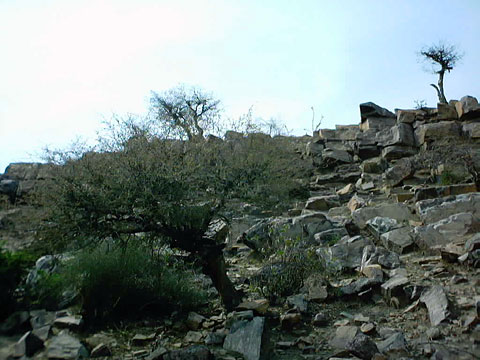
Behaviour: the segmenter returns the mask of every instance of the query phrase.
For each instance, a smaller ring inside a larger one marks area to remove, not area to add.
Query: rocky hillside
[[[152,319],[91,333],[82,330],[82,318],[71,308],[56,312],[41,310],[17,313],[3,324],[2,354],[11,358],[72,359],[95,357],[106,359],[393,359],[476,359],[480,357],[480,115],[480,107],[474,97],[466,97],[430,108],[389,111],[371,102],[360,105],[361,121],[359,125],[339,126],[334,130],[323,129],[313,134],[298,155],[314,164],[315,173],[310,180],[310,198],[281,216],[269,217],[244,204],[242,215],[234,218],[229,234],[225,233],[228,275],[245,294],[244,302],[233,312],[227,313],[217,302],[199,313],[173,313],[170,318]],[[32,206],[28,197],[29,191],[48,176],[48,166],[12,164],[1,178],[0,191],[4,196],[0,220],[0,237],[11,248],[22,247],[33,239],[34,229],[28,227],[28,211],[42,211]],[[46,266],[44,259],[37,262],[37,267]],[[306,264],[312,264],[314,271],[306,271]]]

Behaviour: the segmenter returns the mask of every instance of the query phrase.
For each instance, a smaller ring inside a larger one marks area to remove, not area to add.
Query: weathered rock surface
[[[424,293],[423,293],[419,300],[424,303],[428,310],[430,321],[432,326],[436,326],[447,320],[450,315],[449,309],[449,303],[445,289],[441,286],[436,285]]]
[[[410,211],[407,205],[403,204],[381,204],[376,206],[360,208],[352,212],[352,216],[353,220],[360,229],[364,229],[367,225],[367,221],[376,217],[386,217],[394,219],[399,223],[413,219],[413,216]]]
[[[261,353],[262,338],[265,321],[265,319],[261,317],[255,317],[254,319],[233,333],[227,335],[223,346],[225,350],[230,350],[238,352],[244,356],[246,360],[259,360]]]

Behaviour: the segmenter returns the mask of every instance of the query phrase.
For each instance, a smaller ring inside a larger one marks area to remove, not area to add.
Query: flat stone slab
[[[424,303],[428,309],[430,321],[433,326],[436,326],[448,319],[450,313],[448,309],[449,304],[446,292],[442,286],[435,286],[421,295],[420,301]]]
[[[265,321],[264,317],[256,317],[244,326],[238,329],[233,333],[227,335],[223,347],[227,350],[235,351],[242,354],[246,360],[259,360],[260,358],[262,341],[262,337]]]

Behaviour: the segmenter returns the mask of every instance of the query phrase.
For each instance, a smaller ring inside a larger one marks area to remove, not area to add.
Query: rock
[[[112,355],[111,351],[108,345],[102,343],[93,348],[91,352],[90,357],[94,358],[97,357],[108,357]]]
[[[386,217],[397,220],[397,222],[402,222],[414,219],[407,205],[399,203],[395,204],[383,204],[375,206],[361,208],[356,210],[352,212],[352,218],[356,225],[361,229],[365,229],[367,225],[367,221],[376,217]]]
[[[403,123],[412,124],[416,121],[421,120],[423,120],[425,113],[424,111],[420,110],[403,110],[397,109],[396,111],[397,119],[397,123]]]
[[[448,216],[460,213],[472,213],[474,222],[480,221],[480,193],[471,193],[469,194],[465,194],[434,199],[419,201],[415,205],[417,214],[418,214],[424,223],[429,224],[447,218]]]
[[[221,219],[214,219],[209,225],[207,231],[206,231],[204,236],[217,242],[218,243],[224,243],[226,238],[227,238],[230,228],[227,222]]]
[[[29,320],[30,316],[29,312],[25,311],[18,311],[10,315],[4,322],[0,324],[0,333],[6,334],[8,335],[12,335],[16,333],[21,333],[29,329]]]
[[[393,269],[398,267],[402,264],[398,255],[382,247],[367,246],[363,249],[361,267],[362,269],[369,265],[373,265],[378,264],[387,269]]]
[[[337,207],[340,205],[339,198],[337,195],[330,195],[326,196],[321,196],[313,197],[307,200],[305,207],[305,209],[311,210],[322,211],[326,211],[333,207]]]
[[[448,298],[444,289],[442,286],[434,286],[422,294],[419,300],[424,303],[428,309],[430,321],[433,326],[436,326],[447,320],[450,315]]]
[[[280,320],[281,328],[285,330],[290,330],[302,323],[302,317],[300,313],[288,313],[280,316]]]
[[[36,310],[30,311],[30,322],[32,329],[35,329],[43,327],[47,325],[52,325],[55,319],[55,314],[52,312],[47,312],[47,311],[43,309],[44,310]]]
[[[194,312],[190,312],[188,315],[186,322],[187,327],[192,330],[196,330],[200,328],[202,324],[202,323],[205,319],[205,317]]]
[[[163,360],[165,355],[168,353],[168,350],[161,346],[157,348],[144,359],[147,360]]]
[[[361,270],[362,274],[371,279],[375,279],[379,282],[383,282],[384,273],[383,272],[380,265],[376,264],[377,265],[370,265],[364,266]]]
[[[360,326],[360,330],[361,332],[366,334],[370,334],[374,332],[376,328],[375,324],[374,324],[370,322],[368,323],[364,323]]]
[[[201,342],[203,336],[201,332],[195,331],[188,331],[184,338],[184,342],[189,343],[197,343]]]
[[[368,118],[368,117],[389,118],[396,118],[395,114],[384,108],[383,108],[372,102],[368,102],[360,104],[360,111],[362,122]]]
[[[354,355],[362,359],[368,359],[368,360],[372,359],[375,354],[379,352],[379,351],[374,341],[372,340],[366,335],[362,333],[358,333],[346,346],[347,350],[348,350]]]
[[[89,354],[86,348],[81,344],[79,340],[73,337],[66,332],[62,330],[58,335],[52,338],[47,348],[47,357],[50,359],[81,359],[88,358]]]
[[[387,162],[382,158],[380,157],[375,157],[377,158],[368,159],[363,161],[361,165],[361,168],[364,173],[368,173],[381,174],[388,166]]]
[[[394,276],[386,282],[381,285],[382,294],[386,300],[390,303],[393,298],[395,298],[399,301],[406,302],[407,297],[405,293],[404,288],[409,282],[408,278],[403,276]]]
[[[358,294],[378,285],[381,284],[381,280],[377,278],[360,278],[347,285],[341,287],[340,290],[341,295],[346,296],[357,294]]]
[[[365,132],[370,131],[378,131],[390,128],[396,125],[396,120],[392,118],[373,117],[369,117],[364,121],[362,121],[360,125],[360,129]]]
[[[445,197],[451,195],[457,195],[477,192],[477,188],[475,184],[454,184],[456,185],[442,186],[432,186],[415,189],[415,200],[418,201],[429,199],[433,199],[441,197]]]
[[[393,160],[412,156],[416,154],[418,152],[416,148],[407,146],[399,145],[391,145],[393,146],[388,146],[382,149],[381,156],[387,160]]]
[[[73,330],[78,329],[83,325],[83,321],[82,317],[78,315],[76,316],[72,316],[68,315],[70,316],[62,316],[55,319],[53,325],[60,328],[68,328]]]
[[[399,227],[400,226],[396,220],[387,217],[383,217],[377,216],[367,221],[367,228],[378,241],[381,235]]]
[[[312,324],[317,327],[320,327],[328,325],[328,316],[323,312],[319,313],[317,313],[314,317],[312,321]]]
[[[218,332],[213,332],[208,334],[205,340],[205,344],[208,345],[222,345],[225,339],[226,335],[225,333],[216,331]]]
[[[475,232],[476,224],[471,213],[459,213],[450,216],[437,222],[428,225],[415,227],[413,231],[413,235],[415,242],[420,248],[427,249],[437,249],[449,243],[454,239],[458,239],[466,235],[470,232]]]
[[[331,347],[342,350],[347,349],[347,345],[359,334],[359,329],[355,326],[342,326],[337,329],[335,335],[330,341],[329,343]]]
[[[476,98],[472,96],[463,96],[455,105],[456,111],[457,109],[458,116],[461,120],[465,120],[475,118],[480,118],[480,106]]]
[[[341,150],[337,150],[325,149],[322,153],[323,162],[327,167],[331,167],[342,164],[351,163],[353,162],[353,157],[347,151]]]
[[[447,137],[460,137],[460,129],[459,125],[455,122],[451,121],[442,121],[437,123],[428,123],[420,126],[415,130],[415,134],[417,145],[419,146],[425,143],[441,139]]]
[[[163,355],[163,360],[212,360],[215,358],[210,351],[206,346],[200,345],[195,345],[189,347],[185,349],[175,350],[169,352]]]
[[[440,120],[455,120],[459,117],[458,116],[455,106],[449,105],[451,104],[438,103],[437,106],[438,110],[437,119]]]
[[[338,227],[340,228],[335,228],[323,231],[318,233],[314,235],[315,242],[320,245],[327,244],[334,244],[338,242],[341,238],[348,235],[348,233],[345,227]]]
[[[19,185],[18,181],[10,179],[1,179],[0,182],[0,194],[8,195],[10,203],[14,203],[16,199],[17,194],[17,190],[19,186]]]
[[[397,332],[382,341],[377,343],[378,350],[382,353],[386,355],[390,358],[399,358],[403,356],[408,356],[407,343],[404,336],[401,332]]]
[[[259,300],[255,300],[243,302],[237,306],[237,310],[252,310],[254,313],[262,315],[266,314],[267,311],[269,307],[269,303],[267,299],[257,299]]]
[[[411,229],[408,227],[403,227],[381,234],[380,239],[382,243],[388,250],[396,252],[398,254],[403,254],[408,252],[412,250],[414,245],[413,239],[411,235]]]
[[[295,309],[302,313],[306,313],[308,308],[308,301],[305,295],[303,294],[298,294],[287,297],[287,304],[291,306]]]
[[[22,336],[14,346],[14,357],[19,358],[23,356],[31,357],[39,350],[43,348],[44,342],[38,337],[30,331]]]
[[[46,326],[36,328],[32,330],[32,334],[33,334],[45,342],[48,338],[50,333],[51,327],[50,325],[46,325]]]
[[[332,268],[345,269],[354,269],[360,266],[362,261],[363,251],[366,246],[374,244],[369,238],[365,238],[361,236],[357,236],[349,239],[348,242],[336,244],[328,248],[320,248],[315,252],[326,262],[327,266],[331,266]]]
[[[350,183],[351,184],[344,185],[346,186],[341,189],[336,191],[337,195],[339,195],[340,196],[349,194],[354,191],[354,184]]]
[[[354,211],[363,207],[366,206],[366,201],[358,196],[356,195],[354,195],[350,200],[347,205],[347,206],[353,214]]]
[[[132,345],[137,346],[142,346],[146,344],[147,343],[151,342],[156,339],[156,334],[154,333],[152,333],[147,335],[143,334],[136,334],[132,339]]]
[[[475,123],[470,123],[462,124],[462,133],[468,137],[468,138],[475,139],[479,139],[480,137],[480,123],[478,122],[473,122]]]
[[[361,173],[359,172],[352,172],[350,173],[331,173],[322,175],[318,175],[315,179],[314,184],[317,185],[324,185],[334,183],[352,183],[356,182],[359,177],[360,179]]]
[[[465,251],[469,252],[480,249],[480,233],[476,233],[478,234],[475,234],[468,239],[465,244]]]
[[[440,330],[436,327],[428,328],[425,334],[429,340],[435,340],[441,338],[441,334]]]
[[[261,353],[262,338],[265,320],[263,317],[255,317],[254,319],[233,333],[227,335],[223,347],[224,349],[239,352],[244,356],[246,360],[259,360]]]
[[[383,177],[387,181],[390,186],[397,186],[403,182],[403,180],[410,178],[414,173],[414,168],[410,159],[404,158],[406,159],[401,159],[397,161],[394,165],[385,172]]]
[[[376,134],[377,144],[382,147],[397,145],[412,147],[416,147],[416,140],[414,134],[413,127],[409,124],[403,123],[399,124],[391,127],[381,131]]]
[[[305,153],[306,156],[313,156],[311,157],[317,156],[321,156],[322,151],[325,149],[325,146],[322,144],[317,143],[312,141],[313,142],[308,142],[306,146]]]

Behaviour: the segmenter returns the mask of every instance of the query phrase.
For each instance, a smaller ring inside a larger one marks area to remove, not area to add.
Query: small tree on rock
[[[220,105],[220,101],[216,99],[211,95],[198,88],[193,87],[187,88],[181,85],[171,89],[161,94],[153,92],[151,99],[151,108],[154,118],[159,121],[161,125],[175,136],[184,139],[192,140],[205,138],[203,133],[215,131],[219,123]]]
[[[442,43],[423,48],[420,53],[424,60],[430,63],[434,66],[440,66],[440,68],[434,68],[433,72],[439,75],[438,86],[434,84],[430,84],[436,90],[440,103],[447,103],[447,101],[444,90],[444,78],[445,72],[450,72],[456,64],[463,56],[454,45],[450,45]]]

